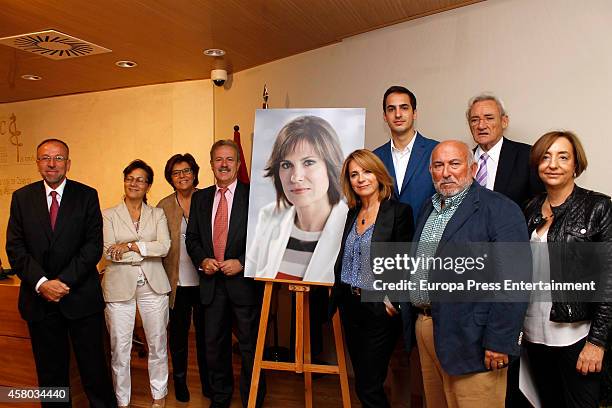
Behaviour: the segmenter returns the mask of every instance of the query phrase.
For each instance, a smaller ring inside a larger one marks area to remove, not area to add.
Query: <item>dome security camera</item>
[[[214,84],[219,87],[223,86],[227,79],[227,71],[224,69],[213,69],[211,72],[211,78]]]

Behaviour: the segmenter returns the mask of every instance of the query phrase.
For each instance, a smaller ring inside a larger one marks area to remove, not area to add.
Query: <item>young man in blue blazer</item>
[[[395,182],[393,195],[395,199],[412,207],[415,222],[424,201],[428,199],[435,193],[428,169],[431,152],[438,142],[427,138],[414,129],[414,125],[417,115],[417,101],[415,95],[405,87],[399,86],[391,86],[385,93],[383,99],[383,117],[391,132],[391,140],[373,151],[382,160]]]

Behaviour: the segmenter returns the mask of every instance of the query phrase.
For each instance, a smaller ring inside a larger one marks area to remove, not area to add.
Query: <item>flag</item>
[[[239,127],[237,124],[234,128],[234,134],[233,138],[234,142],[238,145],[240,157],[242,162],[238,170],[238,180],[244,183],[249,184],[249,177],[248,172],[246,166],[246,162],[241,143],[240,136]]]
[[[267,86],[265,83],[264,85],[262,98],[263,98],[262,108],[264,109],[268,109],[268,101],[269,95],[268,91]]]

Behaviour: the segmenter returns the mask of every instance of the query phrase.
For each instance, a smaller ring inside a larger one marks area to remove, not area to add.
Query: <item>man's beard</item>
[[[443,179],[436,183],[434,187],[437,192],[444,197],[448,198],[454,196],[462,191],[472,183],[473,179],[472,177],[466,176],[465,178],[459,179],[457,181],[458,186],[454,188],[450,189],[447,188],[443,190],[440,186],[444,181],[448,181],[450,179]]]

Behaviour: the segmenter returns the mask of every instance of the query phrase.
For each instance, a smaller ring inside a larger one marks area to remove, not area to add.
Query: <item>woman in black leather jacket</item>
[[[584,278],[584,274],[597,274],[597,296],[587,302],[581,299],[562,297],[557,293],[531,302],[525,319],[524,344],[531,364],[531,373],[543,407],[597,407],[599,403],[602,363],[612,324],[612,302],[612,298],[605,288],[612,285],[612,254],[608,248],[597,247],[595,260],[591,257],[587,259],[581,242],[612,242],[612,205],[609,196],[577,187],[574,181],[587,167],[587,160],[582,146],[577,136],[570,132],[557,131],[544,134],[534,145],[531,152],[531,165],[536,167],[547,191],[534,198],[525,210],[531,241],[549,243],[532,246],[535,280],[563,280],[567,282],[574,278]]]

